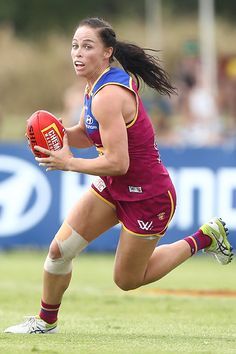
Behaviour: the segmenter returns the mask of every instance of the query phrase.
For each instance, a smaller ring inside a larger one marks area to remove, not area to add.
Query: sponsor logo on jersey
[[[137,221],[139,225],[140,229],[145,230],[147,231],[152,229],[153,227],[153,221],[148,222],[150,221],[145,222],[142,220],[137,220]]]
[[[102,179],[98,177],[98,178],[94,180],[93,185],[97,188],[99,192],[101,192],[106,188],[106,184],[105,183]]]
[[[154,142],[154,148],[157,152],[157,159],[158,163],[161,163],[161,160],[159,152],[158,147],[157,139],[155,137]]]
[[[87,114],[86,120],[86,124],[91,125],[93,124],[93,118],[88,115]]]
[[[86,118],[85,125],[86,123],[86,128],[92,130],[96,129],[98,128],[94,121],[94,120],[91,116],[87,115]]]
[[[134,193],[142,193],[143,191],[142,192],[142,187],[138,186],[140,187],[136,186],[129,186],[128,189],[129,187],[129,192]]]
[[[158,151],[158,144],[156,138],[154,141],[154,149]]]

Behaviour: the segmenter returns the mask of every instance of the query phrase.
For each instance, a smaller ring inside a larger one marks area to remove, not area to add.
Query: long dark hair
[[[159,59],[156,56],[146,53],[146,51],[158,52],[157,50],[149,49],[144,49],[132,43],[117,41],[115,32],[110,24],[102,19],[98,18],[88,18],[81,21],[78,27],[87,26],[96,29],[98,29],[100,37],[106,47],[113,47],[113,53],[110,62],[112,62],[115,57],[125,70],[136,78],[138,87],[140,86],[140,79],[150,87],[156,90],[161,94],[170,96],[172,93],[176,93],[175,88],[171,84],[169,80],[168,75],[165,70],[161,67]]]

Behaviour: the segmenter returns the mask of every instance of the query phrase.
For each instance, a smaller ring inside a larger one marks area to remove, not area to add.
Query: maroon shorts
[[[165,233],[174,214],[176,206],[176,194],[173,184],[166,193],[148,199],[137,201],[120,201],[114,200],[105,184],[104,180],[98,177],[91,186],[96,195],[113,207],[115,207],[118,219],[126,230],[138,236],[163,236]]]

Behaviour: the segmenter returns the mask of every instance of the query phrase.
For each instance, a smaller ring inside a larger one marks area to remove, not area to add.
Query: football
[[[55,151],[61,149],[63,145],[63,138],[65,131],[65,129],[59,120],[51,113],[44,110],[40,110],[33,113],[27,121],[26,130],[26,138],[27,136],[29,146],[33,154],[38,157],[48,157],[48,156],[38,151],[34,150],[34,146],[36,145],[40,146],[49,150],[53,150]]]

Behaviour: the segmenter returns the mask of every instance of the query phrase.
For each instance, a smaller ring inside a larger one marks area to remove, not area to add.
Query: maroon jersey
[[[91,109],[93,97],[106,85],[118,85],[126,88],[135,94],[137,103],[137,111],[136,115],[131,122],[127,124],[128,146],[130,163],[129,168],[126,174],[121,176],[106,176],[101,177],[104,181],[113,199],[123,201],[135,201],[147,199],[167,192],[172,185],[172,183],[168,173],[161,161],[156,141],[153,127],[151,121],[146,112],[142,102],[138,94],[137,88],[135,83],[129,75],[123,69],[113,67],[105,70],[104,72],[95,83],[89,95],[85,95],[85,113],[84,117],[86,130],[90,138],[100,154],[103,148],[99,131],[99,124]]]

